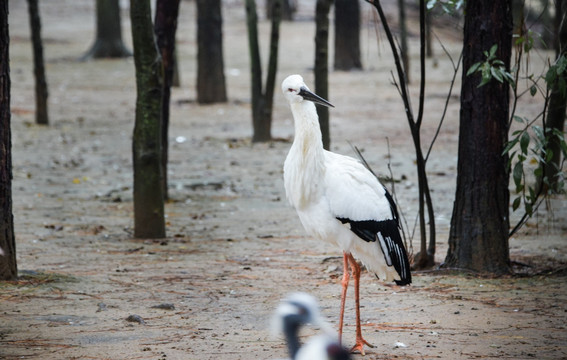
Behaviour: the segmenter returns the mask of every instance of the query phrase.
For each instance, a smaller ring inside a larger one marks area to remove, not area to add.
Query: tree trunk
[[[36,116],[36,123],[39,124],[46,125],[49,123],[48,118],[48,91],[45,73],[43,51],[41,36],[41,24],[38,4],[38,0],[28,0],[33,50],[35,84]]]
[[[276,74],[277,70],[277,63],[279,36],[279,27],[281,20],[281,8],[282,0],[274,0],[272,11],[272,23],[269,60],[268,67],[268,73],[265,90],[262,90],[262,70],[258,40],[257,17],[256,5],[254,0],[246,0],[245,4],[246,8],[249,45],[251,73],[252,116],[253,124],[253,131],[252,142],[265,142],[271,140],[272,108]]]
[[[466,72],[474,63],[485,60],[484,51],[488,51],[494,44],[498,45],[497,57],[509,68],[511,54],[512,32],[511,0],[503,1],[479,0],[466,2],[464,33],[463,72],[461,98],[457,185],[449,238],[449,248],[444,266],[468,269],[480,272],[496,274],[504,274],[510,272],[508,239],[509,223],[509,174],[507,166],[508,156],[502,154],[507,140],[509,112],[509,84],[493,80],[485,86],[479,87],[480,73],[466,76]]]
[[[264,91],[264,99],[263,120],[266,125],[268,133],[271,139],[271,129],[272,119],[273,101],[277,71],[279,42],[279,29],[281,21],[282,9],[282,4],[284,0],[273,0],[272,12],[270,46],[266,84]]]
[[[291,2],[291,0],[282,0],[282,7],[281,20],[288,21],[292,21],[293,19],[293,15],[296,10],[295,6]],[[273,6],[274,0],[266,0],[265,4],[266,14],[266,18],[268,19],[272,19]]]
[[[255,142],[269,141],[271,138],[270,131],[265,125],[262,120],[263,99],[262,92],[262,72],[259,47],[257,23],[258,21],[255,0],[246,0],[245,4],[246,8],[247,22],[251,72],[251,100],[252,110],[253,132],[252,141]]]
[[[161,112],[162,164],[162,183],[164,199],[168,200],[168,186],[167,175],[168,153],[168,138],[169,116],[171,89],[173,78],[175,62],[175,38],[179,6],[179,0],[157,0],[156,7],[154,31],[156,35],[157,45],[161,56],[163,69],[162,91]]]
[[[426,10],[425,18],[426,36],[426,54],[427,58],[433,58],[434,56],[432,37],[432,10],[430,11]]]
[[[133,139],[134,195],[134,237],[139,238],[165,238],[164,203],[161,160],[162,151],[160,118],[161,112],[162,87],[161,80],[162,63],[154,39],[154,31],[151,16],[151,9],[149,0],[130,0],[130,12],[134,50],[134,59],[136,71],[137,96],[136,105],[136,115]]]
[[[316,24],[315,47],[315,67],[314,71],[315,89],[315,93],[324,98],[329,100],[328,87],[328,48],[329,26],[329,20],[328,15],[332,4],[332,0],[317,0],[316,5]],[[323,144],[324,148],[330,150],[330,135],[329,112],[328,107],[317,105],[317,111],[322,134]]]
[[[335,42],[334,65],[335,70],[343,70],[362,69],[360,50],[360,5],[358,0],[335,0]]]
[[[132,55],[130,51],[125,46],[122,40],[119,0],[96,0],[96,37],[95,42],[91,48],[81,59],[88,60],[94,58],[113,58],[128,57]]]
[[[0,280],[15,280],[17,277],[17,270],[16,251],[12,207],[12,193],[11,130],[10,95],[9,41],[8,10],[8,1],[4,1],[0,3]]]
[[[406,74],[405,79],[407,84],[410,84],[409,51],[407,40],[408,36],[407,31],[407,24],[406,15],[405,4],[404,0],[398,0],[399,14],[400,39],[401,47],[401,54],[402,62],[405,74]]]
[[[567,98],[566,93],[560,90],[558,78],[551,87],[551,91],[547,114],[546,133],[549,137],[549,141],[546,148],[546,152],[552,152],[552,158],[544,166],[543,174],[547,179],[548,190],[555,192],[560,192],[559,182],[561,173],[561,149],[560,138],[552,135],[554,130],[563,133],[566,114],[567,102]],[[567,57],[567,0],[557,0],[556,10],[557,10],[556,16],[559,20],[560,25],[555,36],[558,40],[557,51],[557,60],[562,56]],[[564,83],[567,83],[567,74],[564,70],[560,77],[563,78]],[[540,184],[544,185],[540,178]]]
[[[197,88],[197,100],[199,104],[207,104],[227,101],[224,70],[223,55],[222,23],[221,6],[221,0],[197,0],[197,21],[198,65]]]

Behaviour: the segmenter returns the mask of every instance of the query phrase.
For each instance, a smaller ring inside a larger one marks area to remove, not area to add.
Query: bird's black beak
[[[299,92],[299,95],[303,97],[303,99],[311,101],[316,104],[317,104],[329,107],[335,107],[331,103],[319,96],[313,93],[306,88],[302,87]]]

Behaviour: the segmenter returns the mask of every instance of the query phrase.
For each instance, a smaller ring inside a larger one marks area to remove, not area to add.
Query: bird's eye
[[[293,93],[294,92],[296,91],[292,88],[288,88],[288,91]]]

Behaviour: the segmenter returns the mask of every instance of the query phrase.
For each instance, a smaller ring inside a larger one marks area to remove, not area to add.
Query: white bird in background
[[[343,272],[339,329],[339,342],[342,336],[345,300],[350,275],[348,269],[350,265],[354,282],[356,318],[356,343],[350,351],[359,351],[364,355],[364,345],[372,346],[362,336],[360,322],[360,308],[359,293],[360,267],[355,259],[360,260],[368,270],[384,281],[389,282],[394,281],[399,285],[411,284],[410,264],[399,232],[398,213],[392,198],[385,188],[367,168],[356,159],[324,150],[318,117],[314,103],[334,107],[329,102],[310,91],[300,75],[291,75],[282,82],[282,90],[290,105],[294,120],[295,130],[295,137],[284,165],[284,182],[287,198],[295,208],[302,224],[308,233],[315,238],[337,245],[343,252]]]
[[[340,344],[332,328],[319,316],[319,309],[316,300],[311,295],[304,293],[296,293],[288,296],[277,308],[274,324],[277,330],[283,332],[287,342],[289,355],[292,360],[346,360],[350,359],[349,353]],[[320,327],[324,333],[310,339],[305,345],[300,346],[299,335],[300,328],[308,323]]]

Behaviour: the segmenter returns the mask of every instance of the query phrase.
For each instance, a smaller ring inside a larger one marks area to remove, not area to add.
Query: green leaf
[[[429,10],[433,9],[436,4],[437,0],[429,0],[427,3],[427,9]]]
[[[515,121],[522,123],[524,122],[523,118],[517,115],[514,115],[513,118]]]
[[[490,69],[492,77],[497,78],[495,79],[501,83],[503,83],[503,78],[500,70],[494,67],[491,67]]]
[[[520,147],[523,154],[527,154],[528,146],[529,146],[530,138],[529,134],[527,131],[523,133],[520,139]]]
[[[466,74],[466,76],[469,76],[477,71],[482,64],[482,62],[478,62],[474,64],[473,64],[469,69]]]
[[[533,84],[530,88],[530,94],[531,96],[535,96],[537,92],[537,87],[534,85]]]
[[[491,47],[490,52],[490,56],[493,57],[494,57],[496,52],[498,48],[498,46],[499,45],[495,44]]]
[[[543,130],[540,126],[534,125],[532,128],[538,140],[543,143],[547,143],[545,135]]]
[[[557,77],[556,69],[555,66],[551,66],[547,72],[545,76],[545,82],[546,82],[548,87],[552,87]]]
[[[525,205],[526,213],[530,216],[532,216],[533,212],[533,207],[531,203],[525,203]]]
[[[545,162],[546,164],[551,162],[552,159],[554,154],[553,155],[553,150],[550,148],[548,148],[545,157]]]
[[[515,198],[513,202],[512,209],[513,207],[513,211],[516,211],[519,207],[521,203],[521,197],[519,196]]]
[[[536,199],[536,195],[534,189],[531,187],[529,187],[528,190],[529,190],[529,194],[530,202],[533,203]]]
[[[518,138],[514,138],[514,139],[508,142],[505,147],[502,153],[502,155],[503,155],[507,153],[517,144],[519,140]]]

